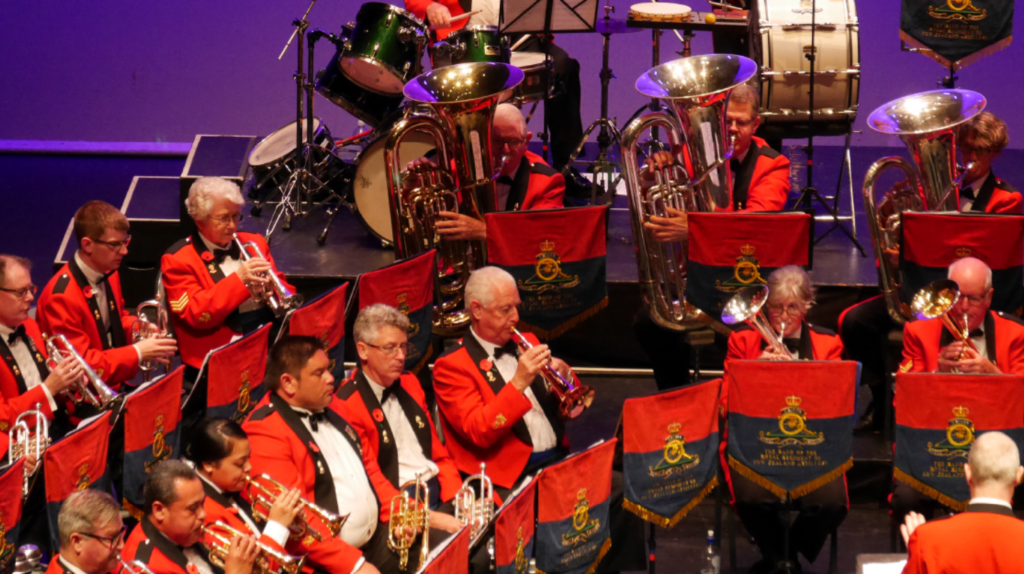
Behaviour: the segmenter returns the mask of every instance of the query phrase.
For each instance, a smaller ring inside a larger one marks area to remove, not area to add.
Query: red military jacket
[[[804,322],[799,344],[799,355],[802,359],[811,360],[840,360],[843,352],[843,346],[840,338],[833,331]],[[727,360],[757,360],[767,346],[767,342],[752,328],[736,330],[729,335],[728,343]]]
[[[465,474],[479,473],[480,462],[487,463],[487,472],[495,485],[511,488],[526,466],[532,451],[532,442],[523,417],[533,407],[528,398],[504,380],[494,365],[488,365],[488,354],[471,333],[437,360],[433,371],[435,395],[441,412],[446,444],[458,469]],[[564,424],[559,415],[557,398],[547,388],[542,378],[538,376],[531,387],[554,430],[559,444],[568,448],[568,440],[564,431]],[[526,338],[535,345],[540,342],[530,333],[525,333]]]
[[[1019,542],[1024,536],[1024,522],[1015,517],[1010,508],[989,504],[969,504],[965,512],[949,517],[930,521],[918,527],[911,536],[908,543],[908,559],[903,574],[960,573],[968,572],[982,574],[1024,572],[1024,553]]]
[[[1013,316],[1000,312],[988,311],[983,325],[987,356],[1004,374],[1024,374],[1024,322]],[[906,323],[904,327],[904,337],[903,360],[900,366],[900,372],[935,372],[938,368],[938,359],[941,349],[954,341],[952,334],[943,325],[940,318]]]
[[[6,432],[12,427],[18,415],[34,408],[38,404],[48,420],[53,420],[54,414],[50,406],[43,386],[39,385],[27,392],[22,374],[5,340],[0,340],[0,432]],[[30,347],[34,346],[33,355],[36,360],[36,367],[40,372],[40,378],[45,381],[50,372],[45,363],[47,356],[44,343],[37,322],[30,318],[23,323],[26,333],[32,341]]]
[[[224,493],[220,492],[204,479],[201,479],[206,497],[203,504],[206,515],[204,525],[210,525],[219,521],[241,532],[252,535],[262,543],[280,552],[287,552],[284,548],[271,538],[263,535],[260,531],[253,532],[247,523],[239,515],[239,510],[246,513],[248,517],[256,522],[252,515],[251,505],[242,500],[237,507],[232,504],[232,500]]]
[[[781,211],[787,201],[791,185],[790,180],[790,161],[783,155],[773,149],[761,138],[754,136],[747,154],[733,174],[730,202],[729,207],[716,209],[716,211],[745,211],[749,212],[770,211]]]
[[[541,157],[527,150],[513,178],[513,182],[510,189],[505,211],[556,209],[564,207],[565,180],[563,176],[544,162]]]
[[[127,562],[138,560],[144,564],[155,574],[197,574],[195,566],[190,564],[183,551],[162,533],[149,521],[148,517],[144,517],[134,529],[126,541],[121,555],[123,560]],[[206,556],[206,550],[198,543],[195,547]],[[216,573],[221,570],[214,567]]]
[[[360,433],[368,448],[364,449],[363,457],[375,461],[381,471],[381,482],[373,484],[379,499],[389,508],[392,498],[399,495],[399,463],[397,447],[392,429],[384,415],[378,399],[360,369],[341,385],[336,395],[344,404],[351,417],[350,422]],[[416,435],[425,456],[437,464],[439,472],[437,477],[441,487],[441,501],[446,502],[452,500],[462,485],[462,479],[448,451],[440,441],[427,407],[424,393],[416,376],[406,372],[392,388]],[[382,509],[382,521],[388,521],[390,508]],[[392,437],[382,442],[381,436]]]
[[[133,379],[138,372],[139,355],[129,339],[131,326],[135,319],[125,310],[118,272],[113,272],[108,279],[108,310],[99,310],[90,285],[73,257],[47,284],[39,298],[37,316],[40,328],[47,334],[63,334],[76,350],[110,388],[117,391],[121,382]],[[100,313],[105,313],[112,319],[110,329],[113,343],[108,342]]]
[[[1005,214],[1022,214],[1022,197],[1020,192],[990,171],[969,211],[974,212]]]
[[[253,474],[265,473],[285,485],[301,490],[303,498],[331,512],[339,513],[333,480],[325,458],[296,412],[274,392],[269,392],[257,405],[243,426],[249,437],[252,453],[250,460]],[[350,573],[362,555],[361,551],[345,542],[340,537],[320,542],[309,539],[298,542],[290,541],[287,547],[292,555],[308,554],[309,563],[321,571]],[[362,442],[358,433],[345,419],[350,416],[341,402],[335,399],[325,413],[335,427],[341,431],[360,455],[368,446]],[[383,480],[376,463],[363,457],[370,485]]]
[[[182,359],[185,364],[199,369],[209,351],[226,344],[239,332],[231,327],[238,308],[251,297],[251,293],[235,273],[225,277],[198,234],[180,241],[171,247],[161,260],[162,278]],[[258,234],[238,232],[242,242],[255,242],[271,264],[278,277],[290,288],[282,273],[278,271],[265,240]]]
[[[435,0],[405,0],[405,9],[409,11],[429,25],[426,19],[426,13],[427,7],[435,2]],[[453,18],[469,11],[472,4],[472,0],[438,0],[438,2],[448,8]],[[466,18],[453,23],[451,28],[437,30],[437,39],[442,40],[452,33],[461,29],[467,25],[469,18]]]
[[[74,574],[64,562],[60,560],[60,555],[58,554],[53,556],[45,572],[47,574]]]

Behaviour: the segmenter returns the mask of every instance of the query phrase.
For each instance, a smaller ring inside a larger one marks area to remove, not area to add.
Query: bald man
[[[1019,542],[1024,536],[1024,523],[1014,516],[1011,503],[1015,487],[1020,484],[1024,474],[1017,445],[1008,435],[997,431],[983,433],[975,439],[963,470],[972,496],[966,510],[959,515],[925,524],[923,516],[912,512],[900,529],[908,549],[908,562],[902,573],[911,574],[931,572],[971,572],[984,573],[1024,571],[1024,553]]]

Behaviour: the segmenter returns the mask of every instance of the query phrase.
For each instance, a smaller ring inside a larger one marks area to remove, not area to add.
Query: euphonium
[[[733,55],[706,55],[679,59],[650,69],[638,78],[636,87],[643,95],[662,100],[671,112],[653,112],[636,119],[624,130],[622,138],[623,159],[642,296],[652,320],[663,328],[681,331],[701,326],[701,312],[686,302],[686,248],[683,242],[659,243],[643,225],[653,216],[667,217],[666,209],[708,212],[717,207],[726,207],[730,200],[731,177],[728,162],[732,155],[732,140],[727,137],[726,110],[731,90],[757,73],[757,64],[750,59]],[[638,142],[644,131],[655,127],[663,127],[673,150],[683,144],[694,173],[688,173],[679,159],[673,168],[656,175],[656,184],[644,190],[639,177]]]
[[[494,179],[501,167],[493,165],[491,134],[494,113],[498,104],[507,99],[523,78],[523,72],[516,67],[500,63],[467,63],[440,68],[418,76],[406,84],[404,92],[409,99],[428,105],[433,113],[410,116],[400,121],[393,127],[385,148],[385,165],[396,258],[404,259],[436,247],[434,332],[441,335],[458,334],[469,325],[469,315],[463,300],[465,285],[472,271],[486,264],[486,241],[441,239],[434,224],[440,211],[454,212],[482,220],[485,214],[496,210],[496,188]],[[403,169],[398,152],[403,139],[412,132],[424,132],[436,141],[438,167],[434,171],[420,175],[418,185],[411,189],[403,189]]]
[[[421,536],[420,568],[425,564],[429,556],[429,486],[418,475],[416,479],[402,484],[399,489],[400,493],[391,500],[390,515],[388,527],[388,547],[399,554],[400,569],[405,570],[408,563],[408,552],[415,542],[416,536]],[[408,491],[412,489],[412,496]]]
[[[223,570],[232,539],[236,536],[249,536],[221,521],[202,527],[201,543],[208,549],[211,564]],[[256,574],[277,574],[281,571],[285,574],[298,574],[301,570],[305,560],[305,556],[298,557],[286,554],[257,541],[259,552],[252,571]]]
[[[132,323],[131,330],[132,342],[137,343],[148,338],[171,338],[167,308],[162,304],[160,291],[158,287],[155,299],[144,301],[137,306],[136,313],[137,319]],[[140,362],[139,368],[143,373],[144,381],[148,382],[151,378],[152,371],[156,370],[158,363],[151,360]],[[151,322],[146,312],[151,309],[156,319],[156,323]],[[164,369],[165,375],[169,370],[169,364],[165,364]],[[157,285],[161,282],[158,278]]]
[[[308,535],[321,542],[338,536],[349,515],[338,515],[322,508],[302,498],[302,511],[298,514],[290,527],[291,532],[290,538],[298,540]],[[282,484],[266,474],[261,474],[255,477],[245,476],[247,492],[252,503],[253,517],[262,522],[268,520],[270,508],[288,489]]]
[[[43,334],[48,355],[47,366],[51,371],[55,369],[58,363],[69,357],[73,358],[82,368],[82,376],[73,386],[75,392],[65,391],[74,403],[86,402],[99,409],[104,410],[112,407],[123,398],[109,388],[62,334],[57,334],[50,336]]]
[[[591,405],[596,392],[590,387],[585,385],[578,385],[572,376],[566,377],[553,368],[549,363],[542,367],[540,374],[545,380],[549,389],[556,395],[559,401],[559,411],[562,418],[568,420],[575,418]],[[530,349],[534,346],[513,326],[511,332],[513,339],[518,346],[525,351]]]
[[[480,474],[470,476],[466,478],[461,489],[457,492],[453,501],[455,518],[465,525],[470,526],[470,534],[471,546],[476,544],[494,517],[494,493],[492,480],[486,475],[486,463],[480,463]],[[475,489],[474,482],[478,485]]]
[[[958,173],[956,162],[956,127],[984,110],[986,100],[981,94],[967,90],[946,89],[915,94],[892,101],[876,109],[868,118],[868,126],[879,132],[899,136],[906,145],[913,163],[898,156],[881,158],[872,164],[866,174],[862,191],[867,219],[876,255],[880,287],[892,319],[900,325],[911,317],[911,309],[900,300],[901,274],[887,253],[898,252],[900,239],[900,214],[905,211],[959,211],[957,190],[970,166]],[[876,205],[875,185],[881,174],[891,168],[900,169],[907,179],[900,189],[895,189]]]
[[[968,321],[966,315],[962,323],[950,312],[960,298],[959,286],[955,281],[948,279],[941,279],[932,282],[921,289],[915,295],[910,305],[914,319],[923,320],[940,318],[944,326],[954,337],[958,342],[963,343],[964,347],[969,348],[977,355],[982,356],[970,337]]]
[[[762,310],[768,299],[769,291],[766,285],[753,285],[741,289],[729,299],[723,308],[721,319],[723,323],[730,325],[745,322],[757,331],[773,350],[777,354],[788,360],[794,360],[795,358],[782,341],[782,334],[777,333]]]
[[[23,478],[23,498],[27,498],[30,492],[31,480],[35,475],[42,464],[42,455],[51,443],[48,433],[48,422],[45,415],[41,410],[41,406],[38,402],[34,409],[25,411],[18,416],[10,432],[11,442],[9,449],[8,465],[25,456],[33,455],[37,461],[35,468],[31,473],[26,467]],[[34,433],[27,421],[28,417],[34,417]]]
[[[266,302],[269,308],[279,317],[302,305],[304,299],[302,295],[293,293],[281,280],[273,270],[264,274],[264,278],[270,285],[269,293],[265,288],[250,288],[254,300],[258,302]],[[241,260],[248,261],[255,257],[267,259],[258,245],[253,241],[242,242],[236,232],[231,236],[239,248]],[[248,252],[251,247],[253,253]]]

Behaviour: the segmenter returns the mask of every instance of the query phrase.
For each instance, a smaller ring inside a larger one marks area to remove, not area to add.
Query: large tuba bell
[[[897,156],[881,158],[872,164],[867,172],[862,190],[866,214],[876,255],[880,287],[892,319],[900,325],[913,316],[911,310],[900,298],[901,275],[888,254],[898,252],[900,244],[900,214],[905,211],[959,211],[957,190],[968,169],[959,171],[956,162],[956,127],[983,111],[987,100],[981,94],[967,90],[945,89],[914,94],[892,101],[876,109],[868,118],[868,125],[878,132],[901,136],[914,163]],[[891,168],[900,169],[905,175],[907,181],[876,204],[875,186],[880,174]]]
[[[41,405],[37,403],[34,409],[28,410],[18,415],[10,432],[11,442],[9,450],[8,464],[12,464],[20,458],[32,455],[36,460],[36,466],[32,472],[25,468],[23,479],[22,499],[27,499],[31,489],[31,482],[41,466],[43,454],[51,443],[48,433],[49,425],[46,416],[41,409]],[[28,422],[29,417],[34,419],[32,427]]]
[[[66,358],[71,357],[82,367],[82,376],[73,386],[73,390],[65,391],[73,402],[79,404],[85,402],[101,410],[109,409],[117,405],[123,398],[108,387],[100,377],[73,347],[64,335],[58,334],[51,336],[43,334],[48,355],[47,366],[52,372],[58,364]]]
[[[783,342],[782,337],[785,331],[784,326],[781,334],[776,332],[762,310],[768,299],[769,293],[768,287],[764,285],[752,285],[741,289],[727,301],[723,309],[721,319],[724,324],[731,325],[744,322],[756,330],[773,350],[777,354],[788,360],[794,360],[793,356]]]
[[[491,140],[493,116],[497,105],[508,98],[523,78],[523,72],[514,66],[498,63],[469,63],[443,67],[418,76],[405,85],[404,94],[410,99],[430,106],[432,114],[413,115],[400,121],[393,127],[385,148],[385,161],[396,258],[404,259],[436,247],[434,332],[441,335],[459,334],[469,323],[469,313],[464,308],[464,287],[472,271],[486,264],[486,243],[482,241],[448,240],[440,238],[436,231],[435,220],[439,211],[450,211],[482,219],[484,214],[496,210],[496,188],[494,179],[501,166],[493,166]],[[398,150],[403,139],[412,132],[422,132],[432,136],[437,145],[437,170],[419,177],[419,183],[413,189],[403,189],[403,171]]]
[[[757,71],[756,62],[740,56],[720,54],[683,58],[652,68],[638,78],[635,88],[645,95],[662,100],[671,112],[652,112],[638,118],[627,127],[622,136],[623,158],[642,295],[652,320],[664,328],[680,331],[700,326],[701,312],[685,301],[686,271],[686,243],[660,243],[644,225],[653,216],[665,216],[668,207],[684,211],[712,211],[716,206],[725,207],[730,202],[731,174],[727,164],[732,154],[732,142],[727,140],[726,109],[732,89],[751,78]],[[687,172],[681,157],[671,170],[656,175],[655,185],[644,190],[639,177],[638,142],[643,132],[652,127],[663,127],[673,148],[685,144],[685,153],[694,173]]]

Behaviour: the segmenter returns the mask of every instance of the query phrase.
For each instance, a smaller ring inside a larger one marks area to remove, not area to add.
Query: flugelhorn
[[[292,292],[277,275],[273,270],[264,273],[262,278],[269,284],[269,292],[265,286],[257,288],[250,287],[253,298],[256,302],[266,302],[269,308],[279,317],[300,306],[304,301],[303,295]],[[240,256],[244,262],[255,258],[267,259],[260,248],[254,241],[243,242],[236,232],[232,237],[240,251]],[[252,248],[252,253],[248,250]]]
[[[166,307],[162,304],[159,286],[154,299],[144,301],[137,306],[136,311],[137,319],[132,323],[131,330],[132,342],[137,343],[148,338],[171,338],[168,314]],[[144,382],[148,382],[151,378],[153,371],[157,369],[159,363],[154,360],[140,361],[139,368],[143,373]],[[156,319],[155,323],[150,320],[146,310],[151,310]],[[163,366],[165,374],[169,371],[169,362]],[[161,281],[157,279],[158,287]]]
[[[385,148],[385,166],[396,258],[405,259],[436,247],[434,332],[440,335],[460,334],[469,324],[469,314],[464,305],[464,290],[471,271],[486,265],[486,241],[442,239],[435,226],[439,211],[449,211],[482,220],[485,214],[496,210],[496,185],[494,179],[501,166],[493,165],[491,135],[494,113],[498,104],[508,99],[524,76],[521,70],[511,65],[485,62],[460,64],[436,69],[418,76],[405,85],[404,93],[410,100],[429,106],[431,114],[416,114],[401,120],[392,129]],[[438,168],[432,172],[420,175],[420,184],[412,189],[403,189],[404,175],[398,152],[404,137],[415,132],[425,133],[436,141]]]
[[[409,549],[414,545],[416,537],[421,537],[421,545],[419,569],[425,564],[429,556],[429,487],[419,474],[416,478],[401,485],[399,494],[392,498],[388,528],[388,547],[399,554],[400,570],[405,570],[408,563]]]
[[[902,280],[899,268],[890,260],[888,253],[900,250],[900,215],[905,211],[959,211],[957,190],[971,166],[959,171],[956,162],[956,127],[982,112],[987,104],[983,95],[969,90],[944,89],[914,94],[889,102],[876,109],[868,118],[868,126],[879,132],[899,136],[906,146],[913,163],[898,156],[885,157],[874,162],[866,173],[862,191],[866,214],[878,265],[879,284],[890,316],[899,325],[912,317],[912,311],[899,295]],[[875,184],[883,172],[894,168],[903,171],[907,183],[876,204]]]
[[[37,403],[34,409],[28,410],[18,415],[10,432],[11,442],[9,449],[8,465],[25,456],[34,456],[36,460],[36,466],[32,472],[25,468],[23,479],[23,498],[27,498],[31,489],[31,481],[42,464],[42,455],[51,443],[48,433],[48,422],[45,415],[41,409],[41,405]],[[27,421],[29,417],[34,417],[34,424],[30,427]]]
[[[290,538],[298,541],[308,535],[321,542],[338,536],[349,515],[339,515],[326,510],[302,498],[302,509],[290,527]],[[247,494],[252,502],[253,517],[262,522],[268,521],[271,506],[288,490],[284,485],[266,474],[261,474],[255,477],[245,476]]]
[[[788,360],[796,359],[781,340],[785,330],[780,334],[775,331],[762,309],[767,302],[769,294],[768,286],[762,285],[753,285],[741,289],[727,301],[723,309],[721,317],[722,322],[730,326],[744,321],[757,331],[772,349],[777,354]]]
[[[140,560],[125,561],[119,554],[118,561],[122,567],[121,574],[154,574],[150,568]]]
[[[962,324],[951,312],[960,297],[959,285],[951,279],[941,279],[932,282],[921,289],[916,293],[912,301],[911,306],[914,318],[920,320],[939,318],[945,327],[954,337],[959,342],[979,356],[982,356],[970,337],[969,328],[966,315]],[[958,360],[964,355],[962,350]]]
[[[79,404],[85,402],[101,410],[112,408],[123,398],[109,388],[99,376],[74,348],[63,334],[48,336],[44,334],[47,352],[47,366],[52,372],[60,362],[69,357],[73,358],[82,368],[82,377],[74,383],[73,390],[65,391],[72,401]]]
[[[669,112],[651,112],[631,122],[622,135],[622,152],[642,296],[652,321],[666,329],[683,331],[704,326],[708,318],[686,301],[686,247],[684,242],[659,242],[644,225],[653,216],[668,217],[667,208],[688,212],[709,212],[729,204],[732,175],[727,163],[732,155],[733,143],[726,128],[726,110],[731,91],[757,73],[757,64],[748,58],[732,55],[707,55],[679,59],[650,69],[637,79],[636,89],[645,95],[660,100],[669,107]],[[682,162],[655,175],[655,185],[645,188],[639,177],[639,141],[645,130],[663,127],[673,151],[683,146],[693,171],[689,173]]]
[[[494,517],[494,493],[492,480],[486,475],[486,463],[480,463],[480,474],[470,476],[466,478],[461,489],[457,492],[453,501],[455,518],[465,525],[470,526],[470,534],[471,546],[475,546]]]
[[[565,376],[560,373],[549,364],[545,364],[541,370],[541,375],[545,380],[549,388],[557,397],[559,401],[559,411],[562,418],[568,420],[575,418],[591,405],[594,399],[595,392],[591,387],[578,384],[572,375]],[[511,332],[514,341],[523,351],[531,349],[533,345],[513,326]]]
[[[232,539],[236,536],[250,536],[221,521],[217,521],[209,525],[203,526],[202,531],[201,542],[209,551],[210,563],[219,568],[224,569]],[[293,556],[277,550],[257,541],[259,552],[254,565],[253,572],[257,574],[299,574],[305,561],[305,556]]]

